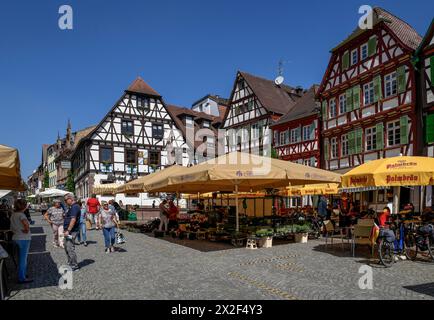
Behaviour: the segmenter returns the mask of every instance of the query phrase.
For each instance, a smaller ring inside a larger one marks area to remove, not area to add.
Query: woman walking
[[[118,223],[115,212],[111,209],[109,207],[108,203],[104,201],[102,204],[102,208],[99,214],[99,226],[102,228],[105,242],[105,253],[115,252],[114,246],[115,240],[115,228]]]
[[[64,216],[65,212],[61,205],[61,200],[54,200],[53,206],[48,209],[44,215],[44,217],[50,225],[53,231],[53,247],[59,247],[64,248],[64,240],[63,235],[64,231],[63,226],[64,220]]]
[[[84,244],[85,247],[87,247],[87,234],[86,236],[87,228],[86,224],[87,218],[87,212],[86,203],[87,202],[83,201],[79,204],[81,204],[81,211],[80,220],[79,231],[77,235],[77,240],[79,243],[80,244]]]
[[[29,222],[24,212],[27,207],[27,202],[23,199],[17,199],[14,204],[14,211],[11,217],[11,230],[13,233],[12,239],[18,247],[19,251],[18,281],[19,284],[29,283],[33,281],[33,280],[27,278],[27,261],[31,240],[31,235]]]

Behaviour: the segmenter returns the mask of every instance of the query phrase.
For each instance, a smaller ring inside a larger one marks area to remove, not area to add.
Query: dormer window
[[[205,128],[209,128],[210,126],[210,122],[208,121],[204,121],[203,124],[204,129]]]

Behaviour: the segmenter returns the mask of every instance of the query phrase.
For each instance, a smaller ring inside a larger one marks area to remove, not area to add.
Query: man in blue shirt
[[[318,206],[318,215],[320,216],[324,219],[326,219],[327,213],[327,200],[324,196],[320,196]]]
[[[74,271],[79,269],[77,260],[77,256],[75,252],[75,241],[79,230],[81,211],[79,204],[75,202],[75,198],[73,194],[68,194],[64,196],[65,202],[69,209],[66,212],[64,220],[64,234],[65,242],[64,246],[65,250],[68,260],[68,264],[72,269]]]

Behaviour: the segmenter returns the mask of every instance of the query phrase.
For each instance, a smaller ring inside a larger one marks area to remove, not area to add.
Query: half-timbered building
[[[420,130],[419,141],[420,151],[422,155],[434,157],[434,75],[434,19],[433,19],[415,55],[415,62],[418,72],[418,104],[420,107],[420,115],[422,119],[423,130]],[[431,206],[433,203],[433,197],[432,186],[428,186],[426,189],[426,206]]]
[[[226,132],[225,152],[241,151],[263,155],[269,155],[271,148],[272,136],[269,126],[292,108],[297,100],[301,97],[303,89],[298,88],[296,89],[283,84],[278,85],[273,81],[258,77],[245,72],[238,71],[229,101],[229,107],[223,121],[223,128]]]
[[[290,161],[314,167],[320,167],[320,148],[319,107],[315,99],[315,91],[319,86],[312,86],[295,104],[291,110],[276,122],[270,126],[273,132],[273,147],[276,151],[279,159]]]
[[[373,29],[356,29],[350,36],[331,51],[331,58],[317,95],[322,107],[322,120],[324,168],[343,173],[362,163],[379,158],[415,154],[416,140],[416,84],[415,73],[411,59],[421,40],[417,32],[407,23],[381,8],[373,8],[372,13]],[[409,201],[411,189],[405,188],[401,194],[401,201]]]
[[[77,196],[81,198],[89,197],[92,193],[94,185],[113,183],[121,184],[163,168],[174,163],[186,165],[190,162],[188,158],[188,148],[180,131],[169,113],[161,95],[138,77],[128,88],[97,126],[85,137],[81,140],[72,157],[72,166],[74,171]],[[130,195],[118,195],[117,199],[122,200],[124,204],[150,205],[148,194],[132,194]]]

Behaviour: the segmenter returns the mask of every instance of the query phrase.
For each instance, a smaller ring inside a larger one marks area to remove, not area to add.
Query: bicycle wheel
[[[431,258],[432,262],[434,262],[434,241],[433,237],[429,236],[428,239],[428,251]]]
[[[391,267],[395,261],[394,256],[394,244],[385,240],[386,239],[381,239],[379,245],[379,254],[380,262],[386,267]]]
[[[415,233],[410,233],[405,236],[404,245],[405,243],[405,255],[409,260],[414,261],[417,257],[418,252],[418,248],[415,235],[413,234]]]

